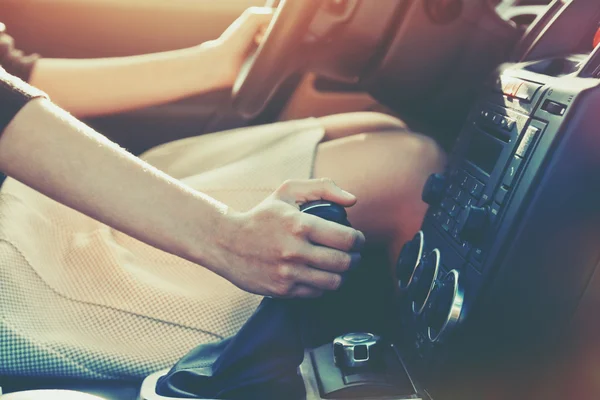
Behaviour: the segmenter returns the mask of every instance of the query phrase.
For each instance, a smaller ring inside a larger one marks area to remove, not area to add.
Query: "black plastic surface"
[[[416,394],[416,390],[402,364],[398,359],[389,345],[384,355],[385,367],[379,371],[369,369],[359,370],[355,369],[344,371],[338,368],[333,361],[333,347],[330,343],[313,350],[309,353],[317,379],[321,396],[326,399],[359,398],[368,398],[380,396],[393,396],[397,398],[409,398]]]

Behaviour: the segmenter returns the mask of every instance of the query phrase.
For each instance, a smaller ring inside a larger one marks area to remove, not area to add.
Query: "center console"
[[[396,269],[399,297],[397,311],[401,332],[398,339],[400,354],[412,376],[426,388],[427,395],[436,398],[488,398],[482,380],[499,382],[512,375],[532,375],[547,362],[561,362],[548,349],[562,353],[573,330],[585,331],[585,327],[570,324],[580,299],[585,295],[599,256],[600,222],[600,181],[595,177],[600,168],[600,50],[591,48],[592,38],[600,25],[599,4],[592,1],[576,1],[566,4],[553,4],[550,15],[543,16],[544,30],[534,40],[527,38],[530,47],[524,50],[520,62],[503,65],[490,79],[473,108],[451,154],[449,166],[445,172],[430,176],[423,193],[423,199],[430,207],[421,230],[402,250]],[[574,27],[569,32],[561,28]]]

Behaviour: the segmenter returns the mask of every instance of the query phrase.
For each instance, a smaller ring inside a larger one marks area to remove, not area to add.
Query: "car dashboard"
[[[384,357],[387,370],[382,373],[346,374],[334,365],[335,348],[331,343],[308,351],[301,367],[309,398],[328,399],[353,398],[418,399],[439,400],[599,398],[600,392],[593,371],[598,368],[600,336],[600,277],[595,274],[600,256],[600,98],[600,46],[594,46],[594,38],[600,26],[600,5],[597,0],[554,1],[536,19],[515,49],[511,62],[500,65],[487,79],[474,102],[449,157],[445,172],[430,176],[421,196],[430,206],[420,231],[402,249],[394,274],[395,295],[391,301],[387,340],[391,342]],[[159,374],[144,381],[139,399],[148,400],[165,399],[154,392]],[[112,388],[116,398],[130,397],[131,386]]]
[[[399,319],[398,351],[410,374],[423,387],[427,397],[438,399],[507,398],[563,398],[578,393],[594,399],[594,383],[581,351],[594,353],[598,340],[591,334],[599,318],[591,311],[599,292],[594,276],[600,252],[597,244],[600,239],[600,182],[595,176],[600,167],[600,138],[598,134],[600,102],[600,48],[591,46],[600,21],[596,2],[569,2],[554,2],[519,45],[516,62],[504,64],[488,79],[469,115],[452,152],[446,172],[430,177],[422,196],[431,205],[421,230],[404,248],[397,265],[398,289],[397,311]]]

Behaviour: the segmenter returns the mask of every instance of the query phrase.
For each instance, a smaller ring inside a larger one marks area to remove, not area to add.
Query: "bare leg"
[[[395,260],[403,244],[412,238],[421,225],[427,206],[421,201],[421,193],[427,177],[431,174],[442,170],[446,161],[445,154],[432,139],[412,133],[404,129],[400,121],[387,116],[363,113],[361,122],[351,121],[345,125],[338,120],[333,120],[334,124],[328,124],[327,118],[323,119],[328,133],[325,137],[332,139],[319,145],[315,165],[314,177],[327,177],[333,179],[338,185],[354,194],[358,197],[358,204],[349,211],[349,217],[355,227],[365,233],[369,241],[383,243],[389,247],[391,260]]]

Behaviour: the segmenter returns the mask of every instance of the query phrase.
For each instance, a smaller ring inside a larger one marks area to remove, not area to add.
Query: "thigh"
[[[370,240],[401,244],[410,238],[420,227],[427,207],[421,200],[421,192],[427,177],[431,174],[442,170],[445,164],[445,154],[432,139],[403,130],[372,133],[363,133],[332,140],[319,145],[316,157],[314,172],[315,177],[327,177],[332,179],[341,187],[358,196],[358,202],[349,212],[352,223],[366,234]]]
[[[373,112],[356,112],[333,115],[317,119],[325,131],[323,142],[337,139],[367,132],[401,131],[406,130],[405,124],[400,120],[394,117],[385,114]]]

